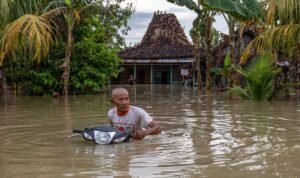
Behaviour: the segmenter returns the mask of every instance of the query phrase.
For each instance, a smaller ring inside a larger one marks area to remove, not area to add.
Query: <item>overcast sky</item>
[[[140,42],[147,29],[148,26],[153,16],[154,12],[158,11],[162,11],[168,13],[174,13],[185,32],[186,35],[191,42],[189,35],[189,30],[191,29],[193,20],[196,18],[196,14],[192,11],[184,7],[178,6],[171,3],[167,2],[167,0],[127,0],[127,2],[132,2],[135,8],[135,12],[129,20],[129,25],[131,29],[128,34],[125,38],[127,44]],[[224,33],[228,33],[227,24],[221,16],[217,16],[216,21],[213,26],[218,30]]]

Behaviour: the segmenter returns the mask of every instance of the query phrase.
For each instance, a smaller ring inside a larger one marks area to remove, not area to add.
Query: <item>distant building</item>
[[[124,69],[117,78],[111,80],[112,84],[128,84],[131,74],[133,77],[136,84],[166,84],[179,83],[182,79],[181,74],[186,74],[187,70],[192,65],[193,59],[193,48],[186,36],[175,15],[159,12],[155,12],[152,20],[149,25],[147,30],[141,42],[137,45],[120,52],[118,56],[124,60],[122,66]]]

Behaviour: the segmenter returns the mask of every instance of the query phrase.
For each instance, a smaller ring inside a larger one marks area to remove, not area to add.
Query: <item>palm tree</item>
[[[43,57],[47,55],[54,40],[56,32],[53,21],[52,17],[56,15],[64,12],[64,8],[60,8],[52,9],[47,11],[43,11],[42,7],[47,7],[48,1],[42,0],[26,0],[20,1],[2,0],[0,4],[0,35],[0,65],[1,81],[0,85],[5,90],[5,86],[4,80],[3,63],[4,59],[11,58],[17,58],[17,56],[26,56],[31,55],[35,60],[40,61]]]
[[[240,61],[241,63],[245,63],[253,50],[251,49],[255,48],[258,54],[262,54],[266,52],[270,52],[283,51],[289,54],[295,53],[296,50],[298,50],[299,46],[298,44],[300,39],[300,2],[297,0],[270,0],[266,1],[252,0],[237,1],[227,0],[203,0],[201,4],[207,7],[207,8],[212,9],[229,14],[241,20],[246,21],[250,20],[263,26],[263,28],[266,30],[258,36],[248,45],[243,54]]]
[[[95,3],[86,4],[88,3],[84,0],[80,1],[75,1],[71,4],[70,0],[61,1],[59,0],[50,2],[46,0],[32,0],[16,1],[2,0],[0,5],[1,9],[1,18],[0,29],[1,33],[0,46],[0,70],[3,69],[3,63],[4,59],[9,58],[30,54],[34,60],[38,62],[48,54],[53,43],[58,35],[58,29],[63,24],[58,24],[56,20],[62,16],[63,16],[66,23],[66,29],[67,38],[64,63],[62,66],[64,69],[63,77],[64,83],[64,94],[68,96],[68,87],[70,67],[70,61],[73,45],[73,30],[77,22],[82,18],[87,16],[87,14],[96,13],[98,9],[102,7],[101,1],[94,1]]]
[[[274,67],[274,61],[268,56],[262,56],[262,57],[258,59],[253,61],[248,69],[244,69],[240,67],[235,67],[236,71],[242,75],[245,79],[246,81],[246,85],[242,88],[238,86],[235,86],[229,90],[232,92],[237,93],[242,97],[247,99],[258,100],[270,100],[278,94],[284,87],[283,87],[279,90],[274,89],[274,84],[276,77],[281,71],[281,69],[277,67]]]
[[[246,62],[250,54],[254,46],[258,54],[262,54],[266,52],[272,52],[276,54],[276,52],[280,51],[284,52],[288,54],[295,54],[299,50],[300,32],[300,2],[297,0],[270,0],[267,5],[267,9],[265,16],[266,30],[253,40],[247,47],[241,59],[242,63]]]

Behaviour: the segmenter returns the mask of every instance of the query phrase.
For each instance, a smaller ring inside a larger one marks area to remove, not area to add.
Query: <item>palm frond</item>
[[[241,96],[242,98],[247,99],[251,99],[251,97],[247,92],[244,88],[243,90],[240,86],[234,86],[227,91],[234,93],[235,93]]]
[[[299,24],[300,22],[300,1],[298,0],[273,0],[269,2],[269,5],[267,10],[268,12],[266,20],[267,23],[272,24],[286,25],[293,24]]]
[[[54,0],[50,2],[45,6],[45,7],[42,12],[43,13],[45,13],[54,9],[61,8],[61,7],[65,7],[66,2],[64,1],[66,0]]]
[[[240,66],[233,66],[233,69],[240,74],[245,77],[247,76],[247,71],[246,71]]]
[[[300,24],[291,24],[293,25],[289,25],[277,26],[279,27],[269,29],[262,33],[252,41],[251,41],[245,49],[245,50],[240,60],[242,64],[246,62],[250,55],[254,53],[254,49],[257,54],[262,54],[269,51],[273,50],[277,50],[286,49],[286,50],[289,54],[293,53],[295,47],[300,40]]]
[[[48,20],[42,16],[38,16],[26,14],[13,22],[6,27],[3,32],[3,35],[0,40],[0,54],[5,54],[12,53],[14,49],[20,48],[25,49],[29,49],[33,54],[33,58],[39,62],[43,57],[47,55],[50,49],[51,45],[53,41],[54,31]],[[3,55],[1,60],[2,61],[4,56]]]
[[[1,0],[0,5],[0,29],[4,28],[2,27],[6,25],[9,20],[9,17],[11,13],[10,12],[9,4],[9,0]]]
[[[246,82],[246,84],[244,88],[240,88],[234,87],[231,91],[239,94],[243,97],[247,96],[249,98],[247,99],[260,100],[268,100],[275,96],[274,92],[275,92],[273,87],[275,80],[276,76],[281,72],[281,69],[274,66],[274,62],[271,57],[267,56],[263,56],[253,61],[247,69],[236,68],[238,72],[242,74]]]
[[[80,22],[81,17],[79,11],[75,10],[77,9],[72,9],[71,15],[72,13],[73,15],[73,16],[76,21],[76,22]]]
[[[46,12],[42,14],[41,13],[41,17],[43,17],[49,19],[49,18],[57,16],[63,14],[69,10],[69,8],[67,7],[60,7],[53,9]]]
[[[87,5],[80,9],[79,12],[80,16],[85,16],[99,13],[100,11],[104,9],[103,5],[95,4],[90,4],[88,5]]]

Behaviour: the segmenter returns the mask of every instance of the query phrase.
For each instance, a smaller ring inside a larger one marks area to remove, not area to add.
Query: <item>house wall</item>
[[[127,65],[122,65],[122,73],[121,71],[117,78],[112,78],[110,82],[112,83],[110,84],[129,84],[128,81],[131,75],[133,76],[136,82],[136,84],[170,84],[179,83],[181,79],[180,74],[180,69],[182,65],[183,64],[134,64],[131,64]]]

